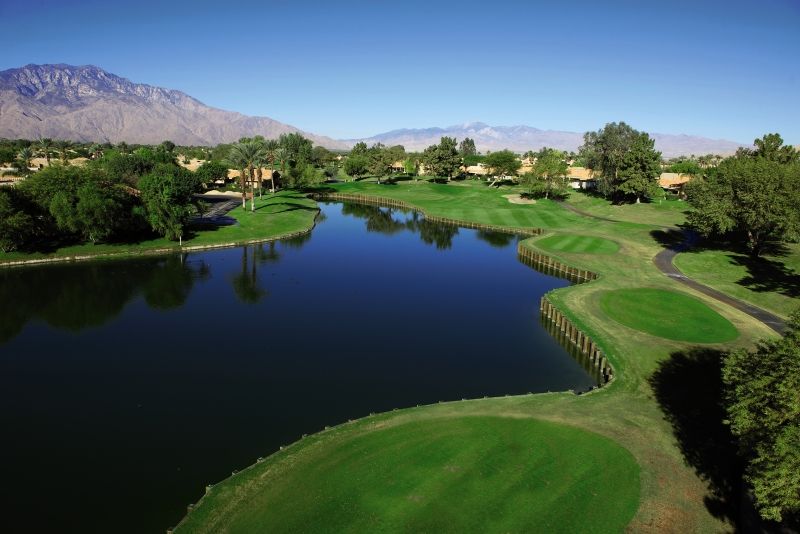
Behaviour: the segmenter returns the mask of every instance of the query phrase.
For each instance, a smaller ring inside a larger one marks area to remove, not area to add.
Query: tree
[[[422,156],[422,161],[427,172],[435,176],[447,177],[448,181],[454,176],[457,175],[461,164],[461,157],[458,153],[456,139],[444,136],[440,138],[440,143],[436,145],[432,145],[425,149]]]
[[[261,164],[265,159],[265,150],[263,144],[253,140],[243,139],[238,143],[234,144],[231,148],[228,156],[228,160],[233,167],[241,170],[240,175],[240,188],[242,192],[242,207],[246,210],[246,192],[248,180],[253,186],[251,205],[251,211],[254,211],[255,195],[254,182],[255,184],[255,168]]]
[[[522,165],[516,154],[508,150],[502,150],[487,155],[484,159],[484,163],[488,169],[491,176],[493,176],[497,179],[506,176],[515,176]]]
[[[623,159],[641,133],[623,122],[606,124],[604,128],[594,132],[588,132],[584,134],[584,143],[579,150],[579,158],[585,161],[586,166],[594,171],[599,176],[598,185],[598,191],[606,197],[610,197],[619,192],[619,171],[623,164]]]
[[[213,186],[217,180],[227,180],[228,171],[228,167],[217,161],[206,161],[194,172],[200,182],[208,186]]]
[[[790,317],[785,335],[779,340],[762,340],[753,353],[742,349],[733,352],[726,357],[723,368],[723,381],[726,387],[726,408],[732,433],[738,438],[741,452],[746,459],[745,478],[753,489],[758,510],[765,519],[780,521],[787,515],[800,514],[800,394],[800,310]]]
[[[18,171],[19,171],[23,174],[27,174],[30,172],[30,168],[32,164],[32,160],[34,156],[33,150],[29,147],[24,147],[18,152],[17,157],[16,166]]]
[[[474,140],[470,138],[464,138],[459,145],[459,152],[462,158],[469,156],[477,155],[477,152]]]
[[[365,175],[368,171],[368,161],[366,156],[358,154],[348,156],[344,163],[344,172],[355,179],[357,179],[361,176]]]
[[[376,143],[368,150],[367,155],[368,167],[369,173],[377,177],[378,184],[380,184],[381,178],[390,174],[392,166],[395,160],[395,155],[392,150],[380,143]]]
[[[800,161],[800,153],[789,145],[783,145],[783,139],[779,134],[775,133],[765,135],[761,138],[754,141],[756,148],[753,155],[772,161],[783,164],[787,164]]]
[[[654,150],[654,140],[646,133],[640,133],[634,140],[629,149],[623,155],[617,175],[618,181],[617,190],[623,194],[635,196],[637,205],[643,197],[652,198],[658,190],[658,178],[661,172],[661,153]]]
[[[47,166],[50,166],[50,162],[51,152],[53,147],[53,143],[52,139],[48,138],[40,138],[37,143],[40,153],[44,156],[46,160]]]
[[[350,156],[359,155],[366,156],[368,151],[368,145],[364,142],[357,142],[353,147],[350,152]]]
[[[800,182],[800,163],[782,164],[763,157],[756,157],[746,154],[740,154],[725,160],[704,178],[693,180],[687,184],[687,197],[694,208],[689,214],[688,223],[704,236],[734,234],[745,235],[751,256],[758,257],[767,242],[800,238],[800,194],[796,185]]]
[[[55,141],[54,145],[59,154],[61,161],[62,165],[69,165],[69,152],[72,146],[72,142],[68,140],[60,139]]]
[[[0,188],[0,251],[7,252],[18,250],[31,243],[33,239],[37,234],[37,218],[27,199],[15,188]]]
[[[181,240],[189,220],[194,211],[192,204],[193,196],[200,188],[200,182],[192,172],[182,168],[162,164],[157,167],[154,172],[143,177],[140,181],[140,190],[148,220],[153,230],[172,240]]]
[[[264,144],[264,150],[266,159],[269,164],[270,173],[269,178],[271,186],[271,192],[275,193],[275,185],[274,176],[275,170],[274,168],[278,150],[279,150],[280,146],[277,140],[267,140]]]
[[[563,194],[566,186],[566,177],[568,169],[568,165],[566,161],[566,154],[561,151],[545,147],[538,152],[531,152],[530,159],[535,160],[531,172],[525,174],[522,178],[523,183],[528,183],[530,193],[540,192],[546,198]]]

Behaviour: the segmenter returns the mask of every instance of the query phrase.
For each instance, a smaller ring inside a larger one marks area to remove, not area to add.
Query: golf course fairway
[[[253,466],[211,489],[175,532],[521,532],[525,531],[622,532],[639,506],[639,468],[631,453],[608,438],[569,426],[528,418],[483,416],[465,417],[416,417],[417,408],[377,421],[363,420],[312,436]]]

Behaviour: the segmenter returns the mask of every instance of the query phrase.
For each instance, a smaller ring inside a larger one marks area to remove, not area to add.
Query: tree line
[[[13,159],[16,171],[27,177],[14,187],[0,187],[0,251],[47,251],[69,244],[131,242],[162,236],[179,242],[187,235],[192,217],[203,211],[195,195],[228,179],[229,169],[237,169],[244,207],[249,187],[252,211],[257,191],[262,194],[265,181],[273,192],[279,187],[297,188],[316,184],[338,172],[336,154],[314,144],[300,134],[283,134],[278,140],[267,140],[260,136],[241,139],[237,142],[200,153],[207,158],[194,173],[180,165],[179,158],[185,163],[188,151],[167,140],[158,146],[117,144],[58,144],[45,139],[36,142],[2,141],[2,146],[16,151],[13,155],[5,154],[4,159]],[[62,149],[48,165],[31,172],[31,159],[38,154],[48,159]],[[69,164],[74,157],[89,157],[82,165]]]

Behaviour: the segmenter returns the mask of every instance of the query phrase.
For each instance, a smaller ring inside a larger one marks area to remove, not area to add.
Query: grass
[[[292,191],[282,191],[272,195],[267,195],[262,199],[256,199],[256,210],[251,212],[240,207],[236,208],[227,214],[236,219],[239,224],[198,230],[183,240],[183,248],[192,247],[206,247],[240,243],[260,239],[266,240],[288,234],[310,229],[318,212],[317,204],[303,195]],[[0,265],[12,261],[58,258],[116,256],[132,256],[158,251],[180,251],[182,247],[176,242],[160,238],[134,243],[104,244],[84,244],[68,246],[46,253],[40,252],[30,253],[20,252],[0,253]]]
[[[572,191],[566,201],[569,205],[598,217],[602,217],[620,221],[643,223],[659,226],[673,226],[684,223],[690,207],[687,202],[672,199],[656,200],[639,204],[632,203],[614,204],[610,203],[606,200],[591,193],[582,191]]]
[[[549,235],[524,241],[521,245],[545,252],[560,262],[599,273],[599,280],[552,291],[548,298],[579,327],[598,343],[615,369],[615,380],[601,390],[580,396],[568,392],[453,402],[395,411],[346,424],[306,438],[216,486],[185,519],[186,530],[225,530],[261,507],[259,494],[270,494],[272,485],[288,480],[301,481],[291,471],[304,468],[305,455],[319,448],[321,461],[327,456],[345,458],[351,438],[403,424],[487,416],[532,419],[567,425],[604,436],[627,450],[639,466],[639,504],[626,529],[637,532],[728,532],[738,514],[740,481],[734,469],[722,459],[733,440],[721,421],[719,389],[708,386],[719,380],[719,351],[752,346],[757,339],[776,335],[769,328],[739,311],[685,287],[657,270],[652,259],[664,246],[654,238],[655,230],[681,222],[683,215],[678,209],[643,203],[625,210],[631,220],[614,223],[577,215],[555,202],[543,201],[530,205],[511,205],[502,195],[522,191],[515,187],[491,188],[475,180],[436,185],[422,180],[388,185],[360,182],[332,185],[331,189],[403,200],[438,216],[490,224],[524,225],[546,229]],[[600,303],[603,293],[644,287],[689,295],[721,316],[741,334],[733,340],[712,345],[656,337],[609,320]],[[539,243],[559,233],[611,240],[619,245],[617,254],[589,254],[567,251],[554,252],[539,247]],[[374,483],[359,487],[349,486],[351,501],[365,509],[377,506],[370,497],[385,490],[382,484]],[[415,435],[421,450],[433,455],[443,446],[432,429]],[[329,511],[327,498],[339,498],[329,491],[314,501],[305,500],[303,513],[311,515]],[[548,461],[557,463],[571,456],[570,445],[553,448]],[[577,489],[584,481],[583,474],[560,482]],[[485,496],[484,514],[493,507],[495,486]],[[488,475],[493,468],[489,457],[474,466]],[[373,458],[384,466],[387,458],[376,445]],[[613,209],[591,198],[595,210]],[[569,506],[575,516],[586,512],[586,507]],[[330,465],[331,477],[347,478],[344,471],[335,476],[336,465]],[[317,490],[312,480],[304,479],[308,491]],[[333,511],[345,514],[341,506]]]
[[[730,322],[703,303],[682,293],[660,289],[637,288],[633,289],[619,289],[602,293],[600,297],[600,307],[607,316],[625,326],[656,336],[673,340],[700,343],[719,343],[733,340],[738,336],[738,332]]]
[[[757,259],[750,258],[747,254],[715,249],[703,249],[681,253],[675,258],[674,263],[684,274],[725,293],[765,309],[785,318],[800,307],[800,244],[788,244],[782,254],[767,254]]]
[[[547,237],[536,242],[537,247],[550,252],[558,252],[600,254],[611,254],[615,253],[620,249],[616,242],[606,239],[597,237],[568,234],[560,234]]]
[[[264,462],[241,476],[243,490],[231,495],[228,487],[211,490],[206,502],[224,502],[224,507],[205,506],[176,532],[213,532],[221,528],[233,532],[519,532],[535,530],[553,532],[620,532],[629,523],[639,503],[639,468],[630,453],[607,438],[564,425],[523,418],[479,416],[421,419],[369,429],[342,431],[341,440],[324,440],[285,454],[292,456],[292,467],[269,475],[269,485],[260,485],[257,480],[274,469],[274,462]]]

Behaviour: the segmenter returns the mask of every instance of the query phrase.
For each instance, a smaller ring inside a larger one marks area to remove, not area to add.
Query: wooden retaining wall
[[[588,359],[585,364],[579,357],[578,361],[586,368],[591,369],[590,373],[597,378],[601,386],[612,380],[614,375],[613,370],[605,355],[594,340],[577,327],[549,301],[547,294],[540,299],[540,312],[542,317],[553,326],[547,330],[554,330],[555,337],[564,344],[570,344],[577,349],[578,353]]]
[[[564,278],[575,284],[583,283],[594,280],[598,278],[597,274],[589,270],[572,267],[557,261],[550,256],[538,253],[519,242],[518,247],[518,257],[521,262],[531,267],[540,272],[553,276]]]

